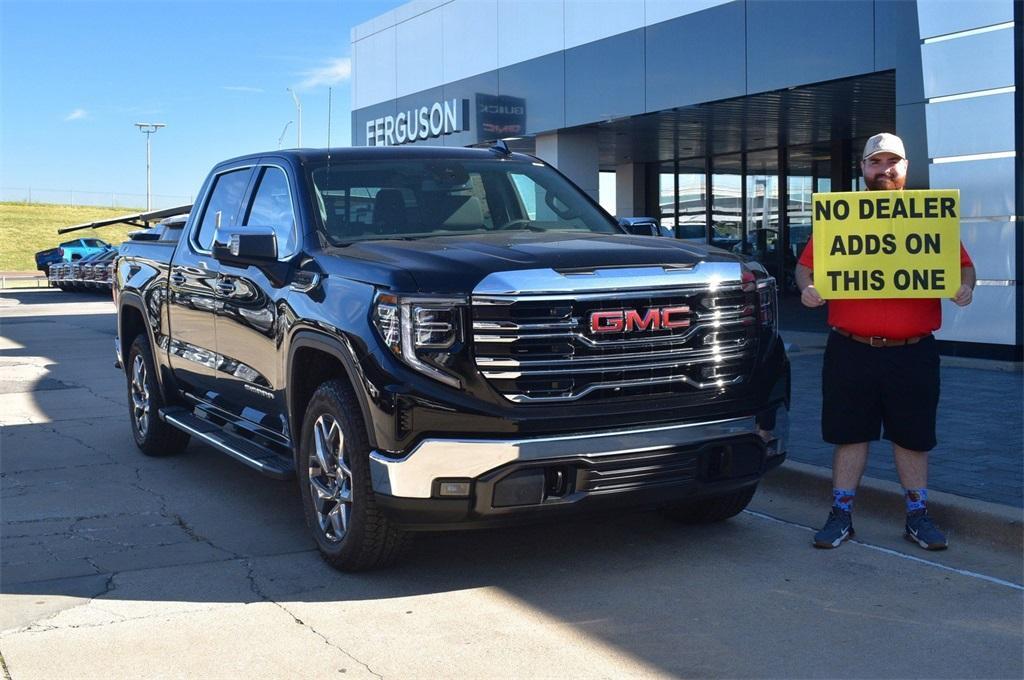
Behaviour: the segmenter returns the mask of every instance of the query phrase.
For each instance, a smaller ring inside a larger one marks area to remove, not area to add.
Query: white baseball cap
[[[862,157],[862,161],[880,153],[891,153],[897,155],[902,159],[906,159],[906,154],[903,142],[901,138],[891,133],[879,133],[868,139],[865,145]]]

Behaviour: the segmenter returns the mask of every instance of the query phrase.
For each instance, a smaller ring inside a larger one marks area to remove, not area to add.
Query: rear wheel
[[[671,519],[682,523],[693,524],[713,523],[726,520],[733,517],[743,511],[750,502],[756,491],[756,485],[727,494],[695,501],[678,502],[665,505],[660,508],[661,513]]]
[[[405,534],[393,527],[377,508],[369,471],[369,445],[357,400],[350,386],[338,379],[321,384],[310,401],[303,421],[298,467],[298,475],[306,519],[324,560],[341,571],[359,571],[387,566],[397,560],[405,542]]]
[[[169,425],[159,418],[158,412],[164,405],[156,378],[155,370],[149,342],[144,334],[139,334],[132,343],[126,365],[128,402],[132,431],[135,443],[143,453],[149,456],[164,456],[178,453],[186,447],[190,438],[188,434]]]

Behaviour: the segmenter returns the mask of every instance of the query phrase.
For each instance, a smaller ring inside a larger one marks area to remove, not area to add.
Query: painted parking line
[[[917,563],[924,564],[945,571],[1007,587],[1019,591],[1024,591],[1024,585],[1019,584],[969,570],[956,568],[880,546],[875,545],[851,538],[848,543],[860,545],[871,550]],[[805,530],[814,533],[816,528],[785,520],[752,510],[744,510],[745,513],[764,520]]]

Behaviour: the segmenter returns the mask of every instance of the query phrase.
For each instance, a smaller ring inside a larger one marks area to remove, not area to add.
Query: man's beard
[[[875,176],[872,180],[865,178],[865,184],[869,190],[878,190],[882,191],[903,190],[905,183],[905,178],[899,178],[893,179],[883,174]]]

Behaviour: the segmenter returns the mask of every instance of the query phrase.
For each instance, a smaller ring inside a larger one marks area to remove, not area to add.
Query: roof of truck
[[[431,159],[510,159],[520,161],[538,161],[534,156],[515,152],[505,155],[485,148],[404,145],[399,146],[323,148],[319,149],[308,148],[268,151],[243,155],[223,162],[230,163],[249,159],[253,160],[271,156],[291,158],[303,163],[310,162],[318,163],[326,161],[329,153],[331,159],[340,161],[369,160]]]

